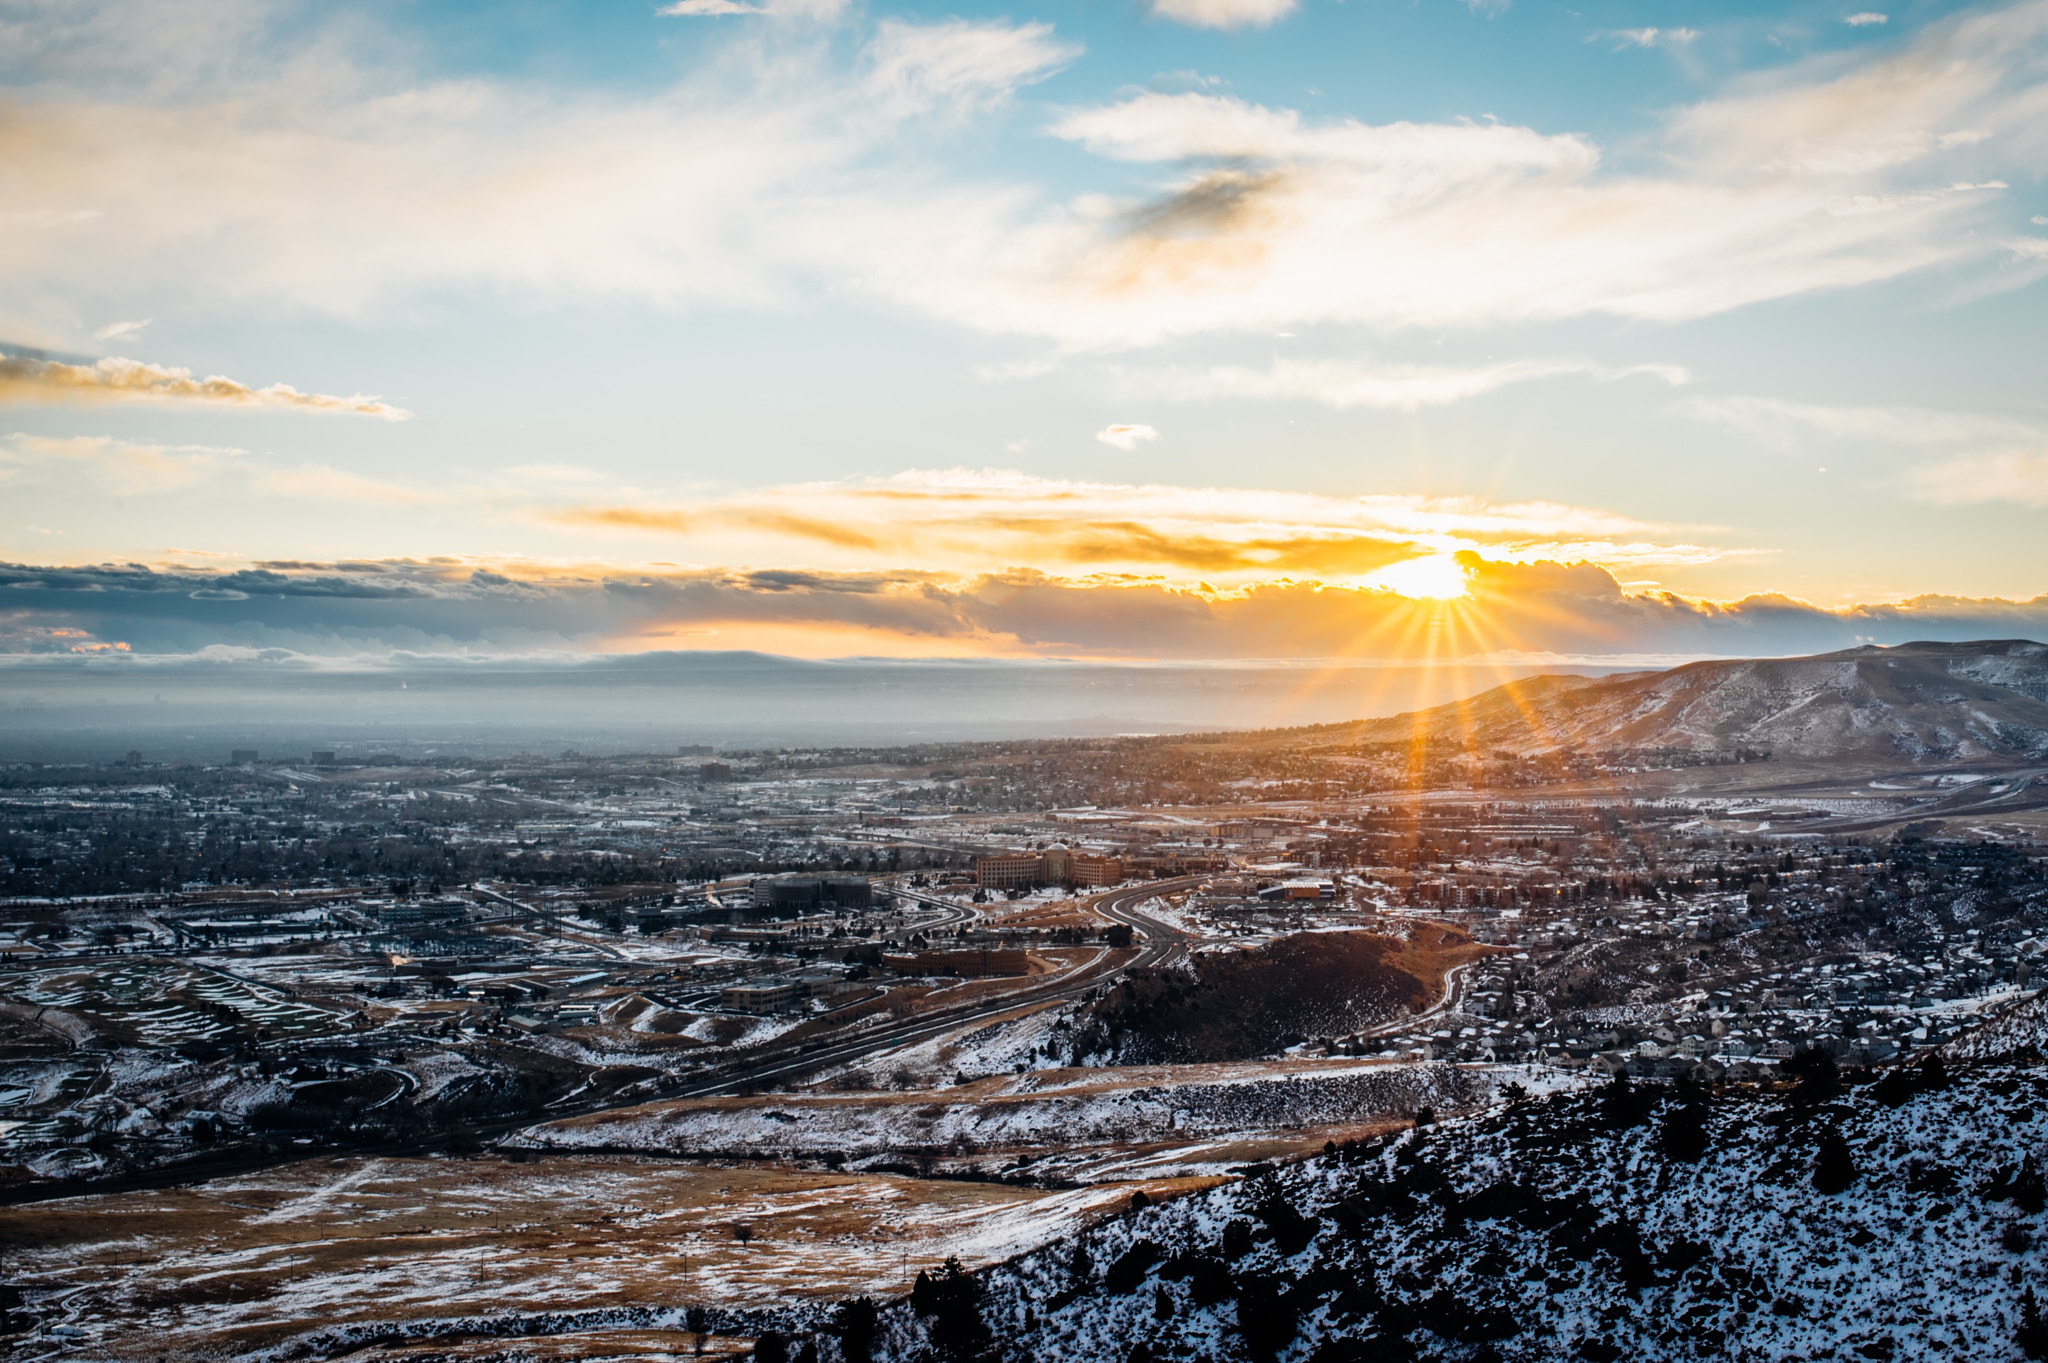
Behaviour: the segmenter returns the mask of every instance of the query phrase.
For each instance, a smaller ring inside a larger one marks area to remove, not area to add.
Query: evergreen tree
[[[1164,1285],[1160,1284],[1155,1287],[1154,1300],[1154,1314],[1156,1319],[1163,1321],[1172,1319],[1175,1313],[1175,1305],[1172,1295]]]
[[[2048,1327],[2044,1327],[2034,1289],[2030,1286],[2024,1291],[2020,1305],[2020,1323],[2015,1335],[2016,1341],[2027,1358],[2037,1360],[2048,1358]]]
[[[1901,1107],[1914,1096],[1915,1086],[1905,1069],[1895,1067],[1888,1070],[1869,1091],[1872,1097],[1883,1106],[1894,1109]]]
[[[1797,1081],[1790,1097],[1796,1105],[1811,1106],[1829,1101],[1840,1094],[1841,1086],[1839,1069],[1832,1055],[1818,1047],[1801,1049],[1786,1061],[1783,1072]]]
[[[1607,1125],[1614,1130],[1632,1129],[1648,1119],[1651,1105],[1649,1099],[1632,1084],[1625,1072],[1616,1072],[1602,1091],[1601,1100],[1602,1116]]]
[[[1847,1190],[1855,1181],[1857,1172],[1850,1149],[1837,1130],[1831,1127],[1821,1135],[1816,1153],[1812,1178],[1813,1186],[1824,1195],[1833,1195]]]
[[[787,1338],[778,1332],[770,1331],[759,1336],[751,1356],[759,1363],[789,1363],[789,1351]]]
[[[1227,1261],[1236,1262],[1249,1253],[1252,1247],[1252,1225],[1247,1221],[1240,1218],[1231,1220],[1225,1227],[1222,1236],[1222,1246],[1223,1256]]]
[[[982,1357],[992,1343],[992,1334],[980,1315],[982,1284],[965,1270],[956,1258],[948,1257],[936,1276],[925,1277],[925,1305],[919,1308],[913,1296],[913,1308],[930,1317],[928,1337],[937,1357],[950,1363],[969,1363]]]
[[[1705,1091],[1689,1080],[1681,1080],[1676,1093],[1677,1100],[1664,1108],[1658,1134],[1658,1146],[1666,1158],[1689,1163],[1698,1161],[1708,1150],[1710,1109]]]
[[[1943,1090],[1949,1087],[1950,1077],[1946,1063],[1940,1052],[1936,1050],[1920,1067],[1920,1084],[1923,1091],[1933,1092]]]
[[[2048,1207],[2048,1185],[2032,1156],[2024,1157],[2021,1168],[2010,1182],[2008,1196],[2022,1210],[2036,1215]]]
[[[832,1331],[839,1339],[841,1351],[848,1363],[867,1363],[871,1356],[877,1321],[877,1305],[871,1297],[863,1295],[841,1302],[835,1310]]]
[[[1293,1341],[1298,1329],[1298,1307],[1291,1297],[1280,1292],[1265,1275],[1257,1275],[1242,1283],[1238,1292],[1237,1307],[1239,1331],[1252,1358],[1260,1363],[1268,1363]]]

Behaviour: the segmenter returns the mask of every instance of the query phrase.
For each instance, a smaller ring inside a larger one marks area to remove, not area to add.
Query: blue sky
[[[1857,610],[1937,596],[1914,617],[2029,628],[2048,584],[2047,346],[2048,5],[1754,6],[1229,0],[904,8],[815,0],[597,5],[193,3],[0,6],[0,77],[9,86],[0,195],[0,558],[31,568],[133,562],[165,574],[400,575],[456,583],[494,574],[544,597],[570,582],[750,582],[749,573],[805,574],[759,610],[677,596],[660,620],[445,624],[436,648],[766,647],[801,653],[1116,653],[1119,611],[1155,607],[1202,622],[1132,647],[1136,653],[1319,654],[1361,600],[1488,597],[1476,650],[1598,652],[1598,638],[1543,622],[1620,611],[1603,647],[1627,654],[1719,644],[1643,622],[1795,597],[1837,642]],[[919,617],[911,603],[1044,578],[1090,626]],[[68,610],[60,592],[0,621],[17,651],[127,644],[120,619]],[[1216,622],[1279,582],[1322,589],[1330,617],[1279,638]],[[397,646],[355,620],[344,638],[311,606],[289,646],[317,652]],[[196,621],[186,641],[277,645],[276,618]],[[1405,625],[1343,652],[1413,654]]]

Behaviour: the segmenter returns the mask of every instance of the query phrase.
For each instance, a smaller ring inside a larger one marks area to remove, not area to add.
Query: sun
[[[1385,589],[1410,598],[1445,600],[1464,597],[1469,590],[1466,570],[1451,553],[1402,561],[1379,570],[1364,579],[1365,585]]]

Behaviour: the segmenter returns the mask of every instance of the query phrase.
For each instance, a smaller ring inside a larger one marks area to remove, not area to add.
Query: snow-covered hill
[[[1113,1360],[1441,1360],[2020,1359],[2029,1290],[2048,1294],[2041,1153],[2048,1136],[2048,1072],[2001,1063],[1972,1067],[1933,1087],[1901,1078],[1798,1105],[1779,1095],[1711,1099],[1674,1093],[1574,1091],[1356,1147],[1170,1203],[1134,1210],[963,1282],[950,1281],[882,1311],[873,1357]]]
[[[1420,732],[1434,741],[1483,749],[1686,749],[1698,751],[1765,750],[1780,758],[1865,759],[1877,764],[2048,758],[2048,644],[2010,640],[1967,643],[1911,643],[1889,648],[1867,647],[1804,658],[1701,662],[1665,671],[1594,680],[1549,676],[1516,682],[1453,704],[1363,725],[1364,741],[1407,742]]]

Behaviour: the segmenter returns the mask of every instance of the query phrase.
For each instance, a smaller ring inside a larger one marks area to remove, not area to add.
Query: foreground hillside
[[[2048,1075],[2011,1056],[1944,1075],[1905,1074],[1836,1095],[1822,1072],[1799,1094],[1715,1099],[1674,1090],[1595,1089],[1522,1102],[1462,1124],[1425,1127],[1116,1218],[973,1278],[939,1275],[913,1301],[884,1309],[874,1341],[875,1358],[1441,1360],[2017,1359],[2027,1356],[2030,1292],[2044,1292],[2044,1184],[2037,1160],[2048,1131]]]
[[[1471,749],[1678,749],[1715,752],[1762,751],[1777,757],[1864,761],[1876,764],[2048,758],[2048,644],[2008,640],[1967,643],[1912,643],[1890,648],[1866,647],[1811,657],[1701,662],[1661,672],[1595,680],[1552,675],[1514,682],[1460,702],[1362,725],[1364,742],[1407,742],[1415,738]]]

